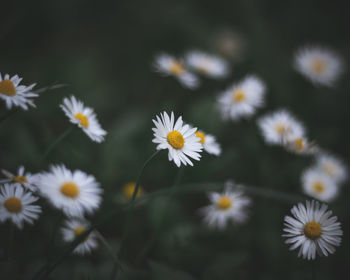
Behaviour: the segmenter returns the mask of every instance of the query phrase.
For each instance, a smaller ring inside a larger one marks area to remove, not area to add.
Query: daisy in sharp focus
[[[321,201],[328,202],[332,200],[337,196],[339,192],[339,188],[337,184],[328,176],[319,170],[314,168],[310,168],[303,173],[301,179],[304,193],[316,199]]]
[[[86,213],[90,214],[97,210],[101,202],[102,190],[99,183],[96,180],[94,176],[88,175],[82,171],[78,170],[72,171],[68,169],[63,165],[52,165],[50,168],[50,172],[45,172],[39,175],[38,186],[40,193],[47,198],[55,208],[62,210],[67,216],[81,217]]]
[[[212,154],[217,156],[221,154],[221,148],[219,143],[217,143],[216,139],[213,135],[207,134],[200,130],[196,130],[195,134],[199,139],[200,137],[200,142],[203,146],[203,148],[207,153]]]
[[[166,54],[158,54],[155,59],[154,66],[156,71],[168,76],[173,76],[184,86],[191,89],[196,89],[199,85],[199,80],[196,75],[195,75],[187,70],[183,62],[170,55]]]
[[[301,49],[296,52],[295,56],[294,63],[296,70],[302,74],[314,83],[326,86],[332,86],[336,81],[340,75],[343,71],[343,64],[341,58],[334,52],[326,48],[317,46],[309,46]]]
[[[304,138],[305,131],[303,126],[301,122],[297,121],[288,111],[284,110],[280,110],[273,113],[266,115],[258,120],[258,125],[266,142],[270,144],[283,144],[290,141],[300,138]]]
[[[237,188],[233,190],[233,182],[227,182],[224,189],[222,193],[214,192],[210,192],[208,195],[211,205],[204,207],[200,209],[200,213],[204,216],[204,220],[208,225],[209,227],[222,229],[225,228],[228,222],[231,221],[234,223],[241,223],[245,221],[248,217],[247,208],[251,203],[251,199],[245,196],[242,191]]]
[[[90,223],[83,219],[73,219],[65,221],[64,227],[61,230],[64,242],[72,242],[83,233],[90,228]],[[73,253],[79,255],[84,255],[89,254],[98,247],[98,240],[97,242],[98,237],[96,233],[93,231],[74,249]]]
[[[92,108],[86,107],[84,105],[81,101],[77,100],[74,96],[71,96],[70,99],[64,98],[63,102],[60,106],[61,108],[69,119],[71,123],[77,124],[92,140],[99,143],[104,141],[104,137],[107,133],[100,125]]]
[[[287,150],[293,153],[301,155],[313,155],[319,152],[319,147],[314,142],[310,142],[307,138],[303,137],[298,137],[300,138],[290,139],[288,140],[283,143],[282,143]]]
[[[232,86],[221,94],[218,99],[219,105],[220,110],[223,118],[228,119],[237,120],[243,117],[249,117],[253,115],[257,109],[263,106],[265,91],[265,86],[263,82],[258,78],[252,75],[245,78],[240,82],[232,85]]]
[[[2,182],[11,182],[14,184],[19,184],[33,192],[37,190],[37,188],[35,184],[37,179],[37,175],[34,175],[28,172],[25,172],[25,170],[24,166],[20,166],[16,174],[12,174],[12,173],[6,170],[2,169],[1,172],[9,179],[0,180],[0,184]]]
[[[300,247],[298,255],[300,257],[301,256],[305,259],[311,260],[316,258],[316,253],[320,256],[327,256],[334,253],[336,247],[340,245],[341,241],[342,231],[336,216],[331,216],[333,211],[327,210],[327,205],[325,204],[320,205],[319,202],[311,201],[306,201],[306,205],[300,203],[292,208],[291,211],[293,217],[285,216],[284,221],[285,228],[283,229],[285,233],[282,236],[287,238],[285,242],[287,244],[291,244],[290,250],[294,250]]]
[[[222,78],[226,77],[229,73],[229,66],[227,62],[223,59],[217,56],[211,55],[201,51],[191,51],[186,54],[185,60],[187,65],[192,69],[205,76],[212,78]]]
[[[33,84],[29,86],[20,85],[22,78],[16,75],[10,78],[9,74],[5,74],[3,78],[0,72],[0,98],[4,100],[8,109],[12,109],[12,106],[20,107],[25,110],[27,110],[29,106],[35,107],[33,100],[34,97],[38,97],[38,94],[34,93],[32,90],[36,84]]]
[[[343,183],[342,182],[347,179],[347,172],[346,168],[342,162],[341,160],[334,156],[329,154],[324,153],[319,155],[316,159],[316,164],[319,169],[330,177],[335,181],[339,183]]]
[[[38,205],[32,204],[39,199],[29,192],[25,192],[22,186],[13,184],[5,184],[0,187],[0,221],[4,222],[8,219],[20,229],[22,229],[25,222],[26,223],[33,224],[34,220],[37,220],[41,211],[41,207]]]

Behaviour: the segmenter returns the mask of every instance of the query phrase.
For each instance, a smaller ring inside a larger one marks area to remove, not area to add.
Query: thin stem
[[[6,254],[6,258],[7,260],[11,259],[13,255],[12,256],[13,251],[14,235],[15,227],[13,223],[10,223],[8,239],[7,249]]]
[[[312,260],[311,263],[312,261],[312,280],[316,280],[316,260]]]

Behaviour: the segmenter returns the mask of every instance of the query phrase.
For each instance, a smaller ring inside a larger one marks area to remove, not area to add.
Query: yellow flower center
[[[14,182],[19,183],[28,183],[28,181],[26,177],[25,176],[17,175],[19,176],[14,176],[13,179]]]
[[[21,200],[16,197],[11,197],[7,199],[4,204],[5,207],[9,212],[16,213],[20,212],[22,209],[22,204]]]
[[[298,138],[294,140],[294,143],[295,145],[298,149],[300,151],[302,150],[304,146],[304,142],[302,138]]]
[[[230,197],[226,196],[221,196],[216,203],[217,208],[221,210],[226,210],[231,207],[232,203],[232,201]]]
[[[182,134],[179,132],[175,130],[170,132],[169,132],[167,136],[167,140],[170,145],[174,148],[176,149],[180,149],[184,146],[185,140]]]
[[[76,237],[82,234],[85,230],[86,229],[82,226],[78,226],[74,229],[74,233]]]
[[[67,182],[63,184],[62,185],[60,189],[60,190],[62,194],[68,197],[73,198],[77,197],[79,193],[79,188],[75,183],[71,182]]]
[[[7,80],[2,80],[0,83],[0,93],[8,96],[12,96],[16,95],[16,89],[12,81],[5,79]]]
[[[244,91],[240,90],[237,90],[233,92],[232,98],[234,102],[241,102],[245,100],[246,99],[246,95]]]
[[[323,183],[319,181],[317,181],[313,183],[313,189],[316,193],[320,194],[324,192],[325,188]]]
[[[201,142],[204,146],[205,140],[205,136],[206,136],[203,132],[199,131],[196,131],[196,133],[195,131],[196,137],[200,138],[200,144]]]
[[[311,66],[314,72],[318,73],[316,74],[321,74],[325,71],[326,65],[324,61],[322,59],[318,58],[312,61]]]
[[[289,128],[286,125],[282,124],[277,124],[275,130],[276,128],[277,133],[281,136],[288,132]]]
[[[314,221],[307,223],[304,228],[304,233],[306,237],[313,240],[318,238],[321,236],[322,230],[320,224]]]
[[[87,117],[81,113],[77,113],[75,116],[75,120],[76,119],[80,120],[80,124],[84,127],[87,128],[89,126],[89,122]]]
[[[335,175],[335,169],[334,165],[330,164],[325,164],[323,167],[324,173],[325,171],[328,175],[333,176]]]
[[[184,73],[185,70],[183,64],[177,61],[174,61],[171,66],[170,68],[170,72],[174,73],[173,74],[178,76]]]
[[[132,182],[125,184],[122,191],[125,198],[130,199],[128,200],[132,199],[133,194],[136,186],[136,183]],[[143,191],[140,185],[136,195],[136,198],[140,197],[143,193]]]

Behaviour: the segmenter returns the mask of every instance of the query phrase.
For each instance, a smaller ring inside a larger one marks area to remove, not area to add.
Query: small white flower
[[[10,109],[14,106],[20,107],[25,110],[27,110],[29,106],[36,107],[32,99],[33,98],[38,96],[38,94],[34,93],[32,90],[36,84],[33,84],[29,86],[20,85],[22,78],[16,75],[10,78],[9,74],[5,74],[3,78],[0,72],[0,98],[4,100],[8,109]]]
[[[90,225],[86,220],[82,219],[71,219],[73,220],[69,220],[65,221],[65,225],[64,226],[61,230],[64,242],[72,242],[80,235],[85,231],[89,229]],[[97,238],[98,238],[97,234],[93,231],[74,249],[73,253],[79,255],[83,255],[90,254],[93,250],[97,248],[98,246]]]
[[[178,79],[179,82],[184,86],[191,89],[196,89],[199,85],[199,80],[197,76],[187,70],[183,62],[170,55],[166,54],[160,54],[156,56],[154,66],[156,71],[168,76],[173,76]]]
[[[192,51],[188,53],[187,52],[185,60],[187,65],[192,69],[208,77],[213,78],[222,78],[226,77],[229,73],[229,66],[227,62],[223,59],[217,56],[211,55],[201,51]]]
[[[79,170],[71,171],[63,165],[52,165],[50,168],[50,172],[45,172],[39,175],[38,187],[42,195],[46,197],[51,202],[53,206],[63,211],[67,216],[81,217],[86,213],[93,213],[99,206],[101,202],[101,196],[102,190],[99,183],[96,180],[94,176],[85,173]]]
[[[339,183],[341,183],[345,180],[347,179],[347,172],[346,168],[340,159],[332,155],[324,153],[325,154],[320,154],[316,159],[316,164],[320,170],[329,176],[334,180]]]
[[[225,185],[224,191],[222,193],[214,192],[210,192],[208,195],[211,205],[201,208],[200,211],[209,227],[222,229],[226,227],[228,221],[232,221],[234,223],[242,223],[248,218],[247,207],[251,204],[251,200],[248,197],[244,196],[243,192],[237,188],[233,192],[233,183],[227,182]]]
[[[309,140],[304,137],[300,137],[300,138],[291,139],[287,140],[283,144],[286,149],[291,152],[296,154],[305,155],[313,155],[319,152],[319,148],[314,142],[310,142]]]
[[[263,117],[258,120],[258,124],[266,142],[270,144],[282,144],[294,140],[298,138],[303,138],[305,133],[303,125],[292,116],[288,111],[284,110],[280,110],[273,113],[271,113]]]
[[[183,123],[181,115],[177,120],[175,124],[173,111],[171,114],[170,119],[166,112],[160,114],[160,117],[156,115],[156,120],[152,120],[156,128],[152,128],[154,135],[154,139],[151,141],[157,144],[157,150],[168,149],[169,151],[168,155],[169,161],[173,161],[179,168],[182,164],[186,165],[188,164],[192,166],[194,164],[190,161],[189,157],[199,161],[201,156],[199,153],[204,148],[200,142],[200,138],[197,137],[195,133],[198,128],[192,128],[188,125]]]
[[[204,149],[207,153],[212,154],[217,156],[221,154],[221,148],[219,143],[217,143],[216,139],[213,135],[207,134],[200,130],[196,130],[195,134],[199,139],[200,137],[200,143],[202,144]]]
[[[304,172],[301,178],[304,193],[316,199],[326,202],[332,201],[338,194],[339,188],[333,180],[328,176],[318,169],[310,168]]]
[[[332,86],[336,81],[343,70],[343,64],[340,57],[334,52],[326,48],[317,46],[309,46],[301,49],[296,52],[294,64],[297,71],[298,71],[314,83],[326,86]]]
[[[37,175],[34,175],[28,172],[25,172],[25,170],[24,166],[20,166],[16,175],[15,175],[8,171],[3,169],[1,170],[2,172],[8,179],[0,180],[0,184],[2,182],[11,182],[15,184],[21,185],[26,188],[33,192],[37,190],[36,184],[35,186],[37,179]]]
[[[97,119],[93,109],[89,107],[85,107],[83,103],[75,98],[74,96],[71,96],[70,99],[64,98],[63,102],[60,106],[61,108],[69,119],[71,123],[77,124],[92,140],[99,143],[104,141],[104,137],[107,133],[100,125]]]
[[[320,205],[319,202],[311,201],[306,201],[306,206],[301,203],[291,209],[293,217],[287,216],[284,217],[285,225],[283,237],[287,237],[286,244],[291,244],[290,251],[300,247],[298,255],[300,257],[301,256],[305,259],[311,260],[316,258],[316,251],[319,256],[331,254],[335,253],[335,247],[339,246],[341,242],[342,230],[336,216],[332,216],[332,211],[327,211],[327,205],[325,204]]]
[[[3,222],[9,220],[13,223],[20,229],[22,229],[25,222],[33,225],[34,220],[37,220],[41,211],[41,207],[37,205],[32,204],[39,199],[29,192],[25,192],[21,186],[13,184],[4,184],[0,189],[0,221]]]
[[[265,86],[263,82],[258,78],[252,75],[247,77],[240,82],[236,84],[234,84],[228,89],[221,94],[218,99],[219,105],[220,110],[223,118],[226,119],[238,120],[242,117],[249,117],[253,115],[257,109],[263,106],[265,91]]]

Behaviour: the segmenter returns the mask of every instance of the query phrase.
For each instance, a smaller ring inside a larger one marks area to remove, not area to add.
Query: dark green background
[[[64,163],[71,169],[80,169],[95,175],[105,189],[105,202],[99,214],[112,211],[121,206],[112,201],[124,183],[135,180],[143,162],[156,150],[152,140],[151,119],[163,110],[173,111],[189,122],[216,136],[223,147],[223,154],[217,158],[204,154],[203,159],[192,168],[185,168],[182,183],[222,182],[230,178],[238,182],[295,194],[301,194],[300,173],[312,163],[312,159],[291,155],[279,148],[266,146],[257,130],[256,118],[236,123],[222,122],[215,106],[216,95],[231,83],[250,73],[258,74],[268,85],[266,105],[257,115],[280,108],[287,108],[306,124],[311,139],[315,139],[321,146],[348,160],[350,136],[348,128],[350,84],[345,73],[334,88],[316,87],[295,72],[291,66],[294,50],[307,43],[320,43],[338,50],[347,64],[349,57],[349,11],[346,1],[260,1],[256,0],[224,1],[163,1],[159,0],[141,1],[62,1],[3,1],[1,7],[0,50],[0,72],[24,77],[23,84],[38,83],[37,89],[56,83],[67,83],[67,87],[45,93],[36,101],[37,109],[17,113],[1,124],[1,167],[13,171],[22,163],[31,171],[36,172],[46,169],[49,163]],[[281,237],[283,218],[288,213],[292,204],[255,196],[250,219],[247,224],[237,227],[233,226],[222,232],[207,230],[196,211],[208,202],[204,192],[180,195],[171,201],[165,197],[155,199],[136,212],[122,257],[132,268],[128,279],[311,279],[311,263],[297,258],[295,252],[289,252]],[[164,78],[153,72],[151,66],[154,55],[161,51],[180,55],[193,47],[213,52],[215,36],[221,29],[232,29],[240,33],[245,42],[245,48],[241,56],[232,63],[232,75],[224,81],[203,80],[201,87],[194,91],[187,90],[171,78]],[[56,256],[64,248],[58,233],[55,250],[48,245],[52,229],[52,220],[58,213],[48,208],[36,225],[15,233],[14,260],[0,263],[0,279],[29,279],[45,261],[47,255]],[[58,105],[64,97],[73,94],[96,109],[99,119],[108,136],[103,144],[94,143],[80,131],[76,131],[61,143],[46,162],[39,161],[46,148],[70,125]],[[317,279],[348,279],[349,272],[349,190],[347,184],[341,190],[341,196],[330,205],[343,224],[344,234],[343,243],[334,256],[323,258],[316,263]],[[113,262],[103,246],[90,257],[69,257],[48,279],[109,279]],[[142,181],[147,193],[173,184],[177,171],[175,165],[167,161],[166,152],[162,152],[148,167]],[[99,228],[114,248],[118,247],[126,216],[122,214]],[[149,239],[156,236],[156,241],[145,257],[136,262],[136,258]],[[6,246],[8,224],[0,225],[1,245]],[[164,209],[168,209],[166,221],[161,220]],[[8,111],[1,106],[2,115]]]

